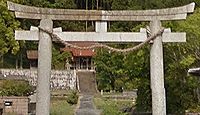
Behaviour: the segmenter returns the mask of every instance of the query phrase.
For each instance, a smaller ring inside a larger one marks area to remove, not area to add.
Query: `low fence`
[[[76,87],[76,71],[72,70],[52,70],[51,73],[51,78],[50,83],[51,89],[75,89]],[[37,84],[37,70],[35,69],[0,69],[0,79],[23,79],[29,81],[30,84],[34,86],[38,85]]]
[[[7,97],[1,96],[0,99],[0,103],[1,107],[0,109],[2,109],[1,114],[4,115],[28,115],[28,97],[14,97],[16,96]]]

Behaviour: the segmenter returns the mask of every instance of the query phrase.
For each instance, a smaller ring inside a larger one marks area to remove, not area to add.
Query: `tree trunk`
[[[199,104],[200,102],[200,92],[198,87],[196,90],[196,91],[198,102]]]
[[[99,8],[99,3],[98,2],[100,1],[97,0],[97,11]]]
[[[86,0],[86,10],[88,10],[88,0]],[[88,25],[88,21],[86,21],[86,29],[85,27],[86,31],[87,32]]]
[[[18,68],[18,59],[17,57],[15,61],[16,66],[15,66],[17,70]]]
[[[22,54],[22,50],[20,53],[20,69],[24,68],[23,67],[23,61]]]
[[[110,84],[113,91],[115,88],[115,78],[112,76],[111,75]]]
[[[3,54],[1,57],[0,55],[1,59],[1,66],[3,69],[3,61],[4,63]]]
[[[199,85],[196,90],[197,98],[198,99],[198,103],[200,103],[200,92]],[[198,78],[198,82],[200,82],[200,78]]]

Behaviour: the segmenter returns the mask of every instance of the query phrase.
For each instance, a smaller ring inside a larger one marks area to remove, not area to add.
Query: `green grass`
[[[97,108],[97,109],[101,110],[101,115],[129,115],[126,113],[124,113],[120,111],[122,108],[126,107],[130,107],[132,106],[132,102],[129,100],[117,100],[107,99],[100,97],[95,97],[94,100],[95,105]],[[65,97],[55,97],[51,98],[51,108],[50,115],[74,115],[75,110],[76,106],[77,105],[71,105],[67,103],[67,98]]]
[[[64,98],[51,98],[51,106],[50,111],[51,109],[50,114],[51,115],[74,115],[74,110],[76,106],[77,105],[72,105],[68,104],[66,100],[67,100],[67,99],[63,97]]]
[[[105,115],[129,115],[126,113],[124,113],[120,111],[122,108],[126,107],[130,107],[132,106],[132,102],[131,101],[121,100],[116,100],[101,98],[95,98],[94,101],[95,104],[98,110],[99,109],[103,112],[100,114]]]

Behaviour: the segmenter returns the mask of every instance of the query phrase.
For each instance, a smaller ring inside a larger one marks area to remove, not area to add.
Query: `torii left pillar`
[[[38,61],[38,71],[37,88],[37,95],[36,102],[37,100],[36,107],[36,115],[49,115],[50,109],[50,83],[51,69],[52,51],[52,43],[51,36],[48,34],[40,30],[39,35],[40,40],[39,38]],[[50,19],[42,19],[40,22],[40,27],[46,30],[53,31],[53,21]]]

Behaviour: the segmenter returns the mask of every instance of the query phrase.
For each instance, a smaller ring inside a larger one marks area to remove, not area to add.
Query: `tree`
[[[1,0],[0,3],[0,34],[1,32],[0,37],[0,58],[3,59],[3,56],[4,54],[9,52],[9,50],[12,54],[16,54],[19,49],[19,44],[16,40],[15,42],[14,35],[14,30],[18,28],[20,24],[19,21],[16,20],[13,13],[9,12],[7,8],[6,1]]]
[[[165,63],[166,63],[165,69],[166,73],[166,82],[167,96],[167,100],[168,112],[172,112],[170,113],[176,112],[180,113],[185,111],[187,109],[196,108],[200,104],[197,100],[198,96],[197,92],[196,92],[199,87],[199,81],[196,77],[188,76],[187,77],[187,72],[189,68],[198,66],[200,62],[199,54],[200,54],[199,50],[200,46],[200,32],[196,30],[200,27],[199,18],[199,13],[200,9],[198,7],[195,11],[195,13],[191,15],[184,21],[172,23],[168,22],[167,25],[172,27],[176,31],[185,31],[187,34],[187,43],[181,44],[169,44],[165,45],[165,56],[164,54],[165,59],[167,59]]]
[[[7,10],[6,0],[5,2],[2,1],[4,4],[3,8],[1,8],[2,12],[3,12],[4,9],[8,15],[7,18],[2,17],[0,18],[4,18],[4,22],[7,24],[0,23],[3,25],[5,25],[4,28],[2,26],[2,31],[5,31],[4,33],[0,31],[2,34],[2,38],[7,39],[5,35],[9,35],[10,38],[9,38],[12,43],[11,42],[9,46],[9,42],[5,41],[4,42],[0,41],[0,44],[2,44],[0,47],[2,47],[0,52],[8,53],[10,55],[4,55],[5,59],[11,59],[6,57],[12,57],[12,59],[16,60],[16,65],[17,68],[18,64],[18,60],[20,60],[20,65],[22,68],[22,58],[26,63],[27,59],[26,56],[24,60],[23,55],[26,55],[26,50],[37,50],[37,46],[38,46],[37,42],[30,42],[32,43],[25,41],[26,42],[21,41],[19,42],[14,39],[14,30],[21,28],[24,30],[29,30],[31,26],[38,26],[39,24],[39,20],[35,20],[19,19],[15,19],[15,18],[14,14],[10,11]],[[14,2],[31,6],[45,7],[56,8],[76,8],[76,3],[75,5],[74,0],[33,0],[35,1],[30,0],[22,1],[24,0],[19,0],[16,2],[17,1],[12,1]],[[77,24],[73,22],[65,21],[57,21],[54,23],[54,27],[58,27],[59,26],[63,27],[63,30],[71,30],[75,28],[75,30],[80,30],[82,29],[82,25],[79,27],[80,24]],[[8,60],[8,62],[6,65],[4,61],[4,67],[12,67],[9,65],[15,65],[12,61]],[[6,27],[11,25],[12,26],[11,28],[10,26],[10,31],[9,28]],[[11,55],[11,51],[16,55]],[[8,29],[9,31],[6,31],[6,29]],[[10,20],[9,17],[8,17],[10,14]],[[15,21],[15,22],[11,22],[11,21]],[[15,47],[12,48],[14,45]],[[56,54],[56,52],[53,53]],[[3,13],[1,13],[2,14],[3,16]],[[11,24],[13,23],[13,25],[12,25]],[[76,26],[77,28],[74,27]],[[15,66],[11,66],[14,67],[15,67]],[[0,26],[1,28],[1,24]],[[1,54],[0,56],[1,58]]]
[[[57,45],[58,48],[55,47],[55,44],[54,47],[52,49],[52,67],[55,69],[65,69],[65,64],[66,62],[65,61],[72,56],[70,54],[69,52],[62,52],[58,51],[60,50],[58,46]]]

